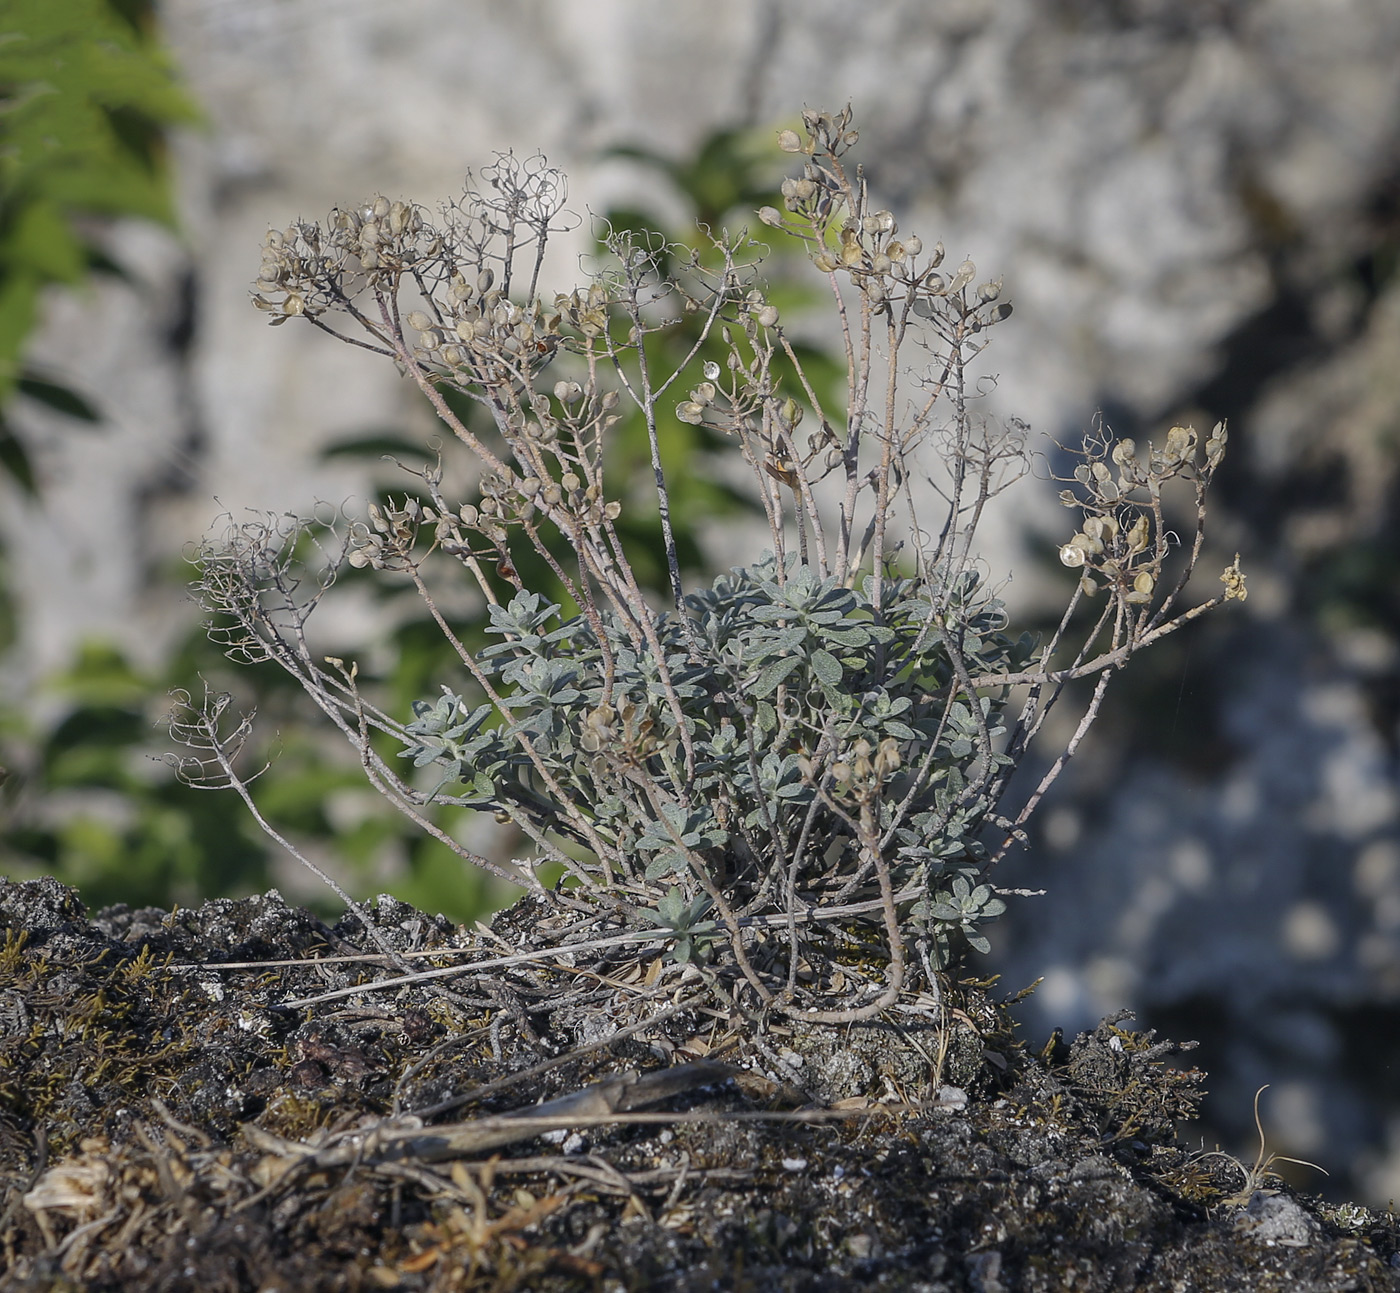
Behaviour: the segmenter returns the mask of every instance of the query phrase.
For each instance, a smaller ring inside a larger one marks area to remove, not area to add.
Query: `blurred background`
[[[686,234],[696,222],[748,224],[784,173],[772,134],[805,107],[855,106],[870,186],[909,229],[1003,278],[1016,310],[988,353],[991,411],[1068,442],[1100,417],[1119,434],[1148,438],[1175,422],[1231,424],[1200,593],[1238,549],[1251,596],[1145,654],[1111,692],[1103,720],[1037,820],[1032,846],[997,877],[1048,894],[1017,901],[995,931],[991,965],[1009,991],[1043,979],[1021,1014],[1033,1044],[1126,1006],[1169,1036],[1201,1040],[1193,1060],[1211,1074],[1203,1135],[1253,1159],[1251,1099],[1259,1086],[1270,1149],[1319,1162],[1332,1176],[1297,1171],[1308,1188],[1381,1206],[1400,1193],[1400,278],[1400,10],[1391,0],[713,0],[167,0],[8,0],[0,6],[0,793],[0,872],[76,883],[88,904],[181,904],[278,885],[299,901],[325,902],[258,834],[234,797],[182,787],[160,760],[167,690],[208,677],[259,710],[258,741],[277,761],[259,784],[263,810],[362,897],[382,890],[464,920],[509,897],[391,822],[278,678],[230,667],[206,644],[187,594],[189,548],[226,513],[356,506],[396,480],[379,455],[432,434],[429,412],[388,367],[299,326],[272,331],[247,302],[265,230],[379,193],[437,204],[500,151],[543,152],[571,176],[573,209]],[[322,628],[400,704],[434,692],[447,667],[394,596],[365,588]],[[1031,620],[1069,586],[1053,556],[1068,521],[1045,481],[1030,484],[988,550],[1013,604]],[[733,498],[705,478],[706,446],[675,425],[669,453],[694,462],[681,520],[694,567],[731,560]],[[572,286],[593,234],[586,217],[551,267],[551,288]],[[459,819],[451,829],[489,847],[482,823]]]

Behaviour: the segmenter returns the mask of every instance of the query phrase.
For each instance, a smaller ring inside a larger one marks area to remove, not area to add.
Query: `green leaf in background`
[[[177,84],[171,65],[154,37],[153,6],[145,0],[0,0],[0,406],[20,379],[23,347],[36,321],[39,294],[48,285],[80,283],[98,258],[80,229],[83,216],[136,216],[171,224],[173,217],[165,159],[165,133],[170,126],[198,119],[193,104]]]

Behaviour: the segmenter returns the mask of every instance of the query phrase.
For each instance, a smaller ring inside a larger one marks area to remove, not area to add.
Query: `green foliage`
[[[435,796],[450,784],[455,803],[529,819],[536,831],[572,840],[571,869],[594,881],[609,865],[589,849],[600,839],[618,871],[610,880],[640,886],[689,878],[694,865],[724,877],[726,897],[745,910],[781,885],[788,868],[817,873],[837,854],[857,873],[862,845],[854,822],[864,801],[875,803],[875,825],[897,859],[891,869],[896,887],[953,874],[955,888],[920,912],[929,925],[965,931],[1005,909],[982,885],[971,902],[961,873],[986,857],[980,838],[988,797],[964,795],[967,765],[981,759],[991,768],[1010,762],[988,743],[1000,734],[1004,695],[981,697],[981,714],[941,698],[955,678],[944,629],[930,626],[933,603],[957,610],[958,655],[978,674],[1020,669],[1031,657],[1034,643],[1007,637],[1003,608],[965,571],[954,590],[909,580],[884,580],[877,609],[872,578],[859,593],[792,561],[782,583],[771,557],[686,597],[686,616],[661,615],[657,631],[679,717],[653,655],[636,652],[618,616],[604,613],[602,642],[582,615],[560,622],[559,607],[528,591],[490,611],[489,632],[502,640],[478,653],[484,684],[470,701],[450,689],[434,703],[416,701],[403,757],[443,771]],[[829,788],[814,773],[813,754],[824,746],[836,750]]]
[[[168,62],[152,34],[151,6],[138,0],[6,0],[0,8],[0,408],[16,390],[85,422],[96,420],[90,404],[61,383],[22,370],[23,346],[35,322],[40,294],[50,284],[76,285],[95,267],[112,268],[83,233],[82,220],[91,216],[138,216],[169,224],[173,220],[164,156],[164,136],[170,126],[196,119],[195,109],[176,83]],[[28,458],[15,434],[0,419],[0,465],[30,493],[36,485]]]
[[[160,681],[141,675],[113,648],[93,644],[50,686],[69,706],[63,719],[47,733],[30,742],[3,788],[6,826],[0,833],[0,864],[10,874],[41,873],[59,876],[82,889],[86,902],[96,905],[120,901],[133,905],[191,902],[206,894],[264,886],[268,880],[268,848],[234,800],[203,794],[170,778],[156,758],[159,749],[149,705]]]

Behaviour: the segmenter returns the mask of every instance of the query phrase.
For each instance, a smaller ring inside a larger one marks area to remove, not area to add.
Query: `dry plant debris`
[[[381,977],[357,916],[329,927],[272,894],[173,912],[109,909],[90,920],[71,890],[46,880],[0,884],[0,1177],[3,1290],[528,1289],[1377,1289],[1400,1288],[1396,1219],[1263,1188],[1241,1203],[1235,1166],[1182,1149],[1175,1129],[1195,1111],[1202,1074],[1167,1063],[1179,1049],[1110,1020],[1068,1046],[1025,1047],[987,984],[955,984],[944,997],[946,1031],[921,1012],[840,1026],[776,1020],[761,1034],[653,949],[617,946],[382,989],[295,1009],[284,1002]],[[383,898],[366,910],[383,945],[430,960],[495,959],[497,941]],[[496,919],[496,936],[528,950],[532,925],[561,918],[530,898]]]

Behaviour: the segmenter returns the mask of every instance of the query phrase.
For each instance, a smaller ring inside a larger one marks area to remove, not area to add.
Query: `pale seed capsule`
[[[494,282],[494,272],[489,268],[483,268],[478,275],[477,280],[477,291],[484,294],[490,291]]]
[[[552,506],[559,504],[562,499],[562,491],[560,485],[551,481],[543,486],[540,496],[545,504]]]
[[[778,309],[770,304],[758,309],[753,316],[762,327],[773,327],[779,322],[779,313]]]
[[[757,213],[760,222],[771,227],[782,227],[782,215],[777,209],[771,206],[762,206]]]
[[[382,196],[378,196],[375,201],[372,208],[374,217],[381,220],[390,214],[391,209],[391,205],[388,199]]]
[[[420,332],[424,332],[434,327],[434,323],[430,316],[421,311],[414,311],[407,315],[406,322],[412,327]]]
[[[380,259],[378,253],[371,249],[362,252],[360,258],[362,267],[366,269],[377,269],[380,263]]]
[[[605,505],[604,512],[608,520],[613,521],[617,520],[621,513],[622,506],[619,501],[614,500]]]
[[[284,316],[299,316],[305,313],[305,303],[299,295],[291,292],[281,304],[281,311]]]
[[[435,329],[430,328],[422,333],[420,337],[420,343],[423,348],[430,351],[438,349],[442,344],[442,334]]]
[[[541,488],[541,482],[537,477],[531,476],[525,476],[520,482],[518,487],[521,494],[530,497],[538,493]]]
[[[475,506],[468,504],[462,504],[459,509],[459,516],[463,523],[469,526],[473,526],[478,522],[479,516],[478,510]]]
[[[916,235],[910,235],[903,240],[903,245],[906,252],[911,256],[918,256],[922,250],[922,243],[920,238]]]
[[[567,472],[562,477],[560,483],[563,489],[571,493],[580,489],[582,482],[578,475],[573,472]]]
[[[802,146],[799,136],[793,131],[788,128],[779,132],[778,137],[778,146],[783,152],[795,153],[800,151]]]

